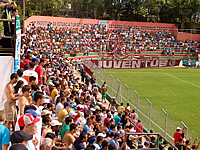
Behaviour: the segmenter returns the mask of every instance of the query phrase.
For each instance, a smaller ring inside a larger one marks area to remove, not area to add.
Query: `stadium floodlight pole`
[[[112,75],[110,73],[111,79],[112,77],[112,81],[111,94],[113,98],[113,89],[114,79]]]
[[[127,88],[127,102],[128,104],[129,94],[129,88],[125,83],[125,85]]]
[[[167,116],[168,116],[165,110],[164,109],[160,109],[164,112],[165,116],[165,131],[164,136],[166,139],[166,135],[167,125]]]
[[[134,91],[137,95],[137,113],[138,115],[139,103],[139,95],[135,89]]]
[[[188,128],[187,127],[184,123],[184,122],[181,121],[181,124],[185,127],[186,131],[186,137],[185,138],[187,139],[188,132]]]
[[[146,97],[146,99],[149,104],[149,108],[150,106],[149,111],[149,124],[148,129],[150,130],[151,117],[151,112],[152,104]]]

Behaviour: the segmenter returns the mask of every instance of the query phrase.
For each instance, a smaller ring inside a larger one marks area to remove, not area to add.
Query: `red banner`
[[[92,68],[95,65],[101,68],[147,68],[158,67],[179,66],[180,60],[181,59],[163,59],[161,60],[155,59],[151,60],[119,60],[89,60],[85,62],[88,68]]]
[[[84,68],[85,71],[92,77],[93,76],[93,72],[86,66],[83,64]]]

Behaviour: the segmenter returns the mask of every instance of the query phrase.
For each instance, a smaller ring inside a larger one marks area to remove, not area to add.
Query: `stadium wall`
[[[103,25],[107,27],[107,29],[114,30],[128,30],[131,26],[133,30],[139,30],[158,31],[169,31],[174,33],[175,37],[179,40],[184,40],[188,39],[188,34],[182,34],[178,33],[178,31],[175,25],[174,24],[162,23],[141,22],[122,21],[108,20],[89,19],[75,18],[73,18],[55,17],[47,16],[30,16],[25,22],[25,26],[29,25],[30,23],[35,22],[36,27],[37,26],[41,26],[45,27],[48,25],[46,24],[52,23],[53,28],[54,27],[61,28],[61,27],[78,28],[82,27],[87,24],[88,25]],[[200,41],[200,35],[196,34],[197,35],[193,34],[192,39],[193,40]]]

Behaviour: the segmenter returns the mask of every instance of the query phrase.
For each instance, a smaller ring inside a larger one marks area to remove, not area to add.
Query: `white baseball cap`
[[[76,116],[78,114],[73,111],[70,111],[69,114],[70,116],[74,116],[72,115]]]
[[[105,138],[106,136],[106,134],[100,133],[97,135],[97,137],[100,136]]]
[[[179,127],[177,127],[176,130],[181,130],[181,128]]]
[[[56,126],[61,125],[63,124],[58,121],[59,120],[54,120],[52,121],[51,121],[50,125],[52,126]]]

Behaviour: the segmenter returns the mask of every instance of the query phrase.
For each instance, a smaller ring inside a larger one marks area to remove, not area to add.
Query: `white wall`
[[[4,109],[4,104],[6,100],[5,94],[4,93],[4,89],[6,85],[10,80],[10,76],[13,71],[14,65],[14,57],[10,56],[0,56],[0,110]]]

